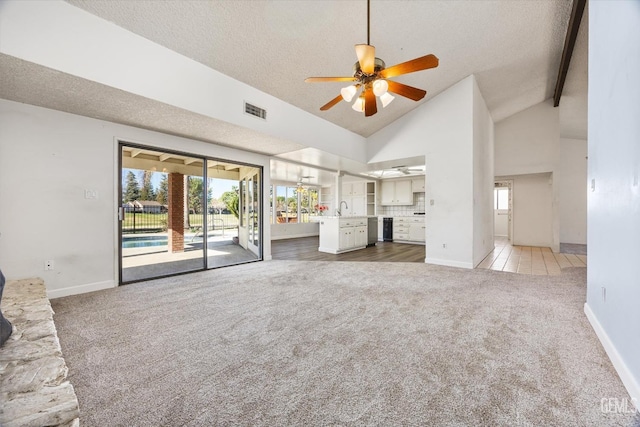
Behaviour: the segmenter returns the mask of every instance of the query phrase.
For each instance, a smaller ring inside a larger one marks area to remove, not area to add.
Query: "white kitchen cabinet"
[[[409,241],[420,242],[425,242],[426,227],[423,221],[422,223],[413,223],[411,224],[408,237]]]
[[[334,254],[365,248],[367,245],[367,217],[352,218],[336,217],[326,217],[322,216],[320,222],[319,251]]]
[[[348,182],[342,184],[342,196],[341,201],[346,202],[346,207],[342,204],[341,213],[342,216],[362,216],[367,215],[367,207],[366,182],[362,181],[363,182]]]
[[[413,193],[420,192],[425,192],[425,178],[426,177],[422,176],[420,177],[414,178],[410,181],[412,181],[412,191]]]
[[[349,249],[355,247],[355,227],[341,227],[339,233],[339,245],[338,249],[341,250]]]
[[[422,244],[425,243],[425,217],[395,217],[393,224],[393,241]]]
[[[357,196],[366,196],[366,182],[362,181],[358,182],[346,182],[342,184],[342,197]]]
[[[367,214],[366,209],[366,196],[354,196],[345,198],[345,202],[346,200],[349,208],[344,210],[347,212],[342,214],[346,215],[353,216],[363,216]]]
[[[354,246],[356,247],[360,247],[367,246],[367,238],[368,228],[367,226],[363,226],[359,225],[361,226],[354,227],[354,237],[355,235]]]
[[[412,180],[383,180],[381,186],[381,205],[413,205]]]

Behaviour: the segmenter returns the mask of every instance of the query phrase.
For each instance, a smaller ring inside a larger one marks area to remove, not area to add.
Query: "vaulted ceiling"
[[[367,137],[470,74],[474,73],[495,122],[553,96],[565,36],[571,10],[571,0],[527,1],[443,1],[371,0],[371,43],[388,66],[431,53],[441,60],[438,68],[399,77],[398,81],[427,90],[427,97],[418,103],[399,97],[387,108],[368,118],[354,112],[345,101],[326,112],[319,111],[320,106],[337,96],[344,83],[304,83],[305,78],[311,76],[350,76],[355,60],[354,44],[367,42],[366,0],[336,1],[331,0],[207,1],[187,1],[67,0],[73,4],[135,33],[347,129]]]
[[[350,76],[355,60],[354,44],[367,42],[366,0],[218,0],[212,1],[156,0],[66,0],[71,4],[293,105],[363,136],[371,135],[469,75],[474,74],[493,118],[497,122],[553,96],[572,4],[571,0],[523,0],[515,1],[471,0],[449,1],[371,0],[371,43],[388,66],[431,53],[440,59],[440,67],[398,77],[397,81],[427,90],[427,96],[419,103],[400,97],[373,117],[365,118],[343,101],[325,113],[318,109],[338,94],[344,83],[304,83],[308,76]],[[147,99],[0,55],[0,71],[8,77],[0,89],[0,97],[174,134],[217,142],[251,150],[255,146],[253,132],[185,111],[179,111]],[[567,136],[586,138],[587,64],[587,17],[582,22],[561,105],[561,132]],[[279,154],[304,150],[296,141],[271,140],[266,143],[265,154]],[[163,114],[144,115],[154,107]]]

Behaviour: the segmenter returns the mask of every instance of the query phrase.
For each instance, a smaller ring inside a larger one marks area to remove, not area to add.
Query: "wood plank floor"
[[[391,262],[417,262],[424,263],[426,254],[424,245],[418,245],[388,242],[377,242],[375,246],[370,247],[363,249],[336,255],[320,252],[318,251],[319,243],[319,237],[308,237],[282,240],[275,240],[271,242],[273,259],[280,260],[330,261],[353,261],[374,262],[378,261]]]
[[[587,255],[564,254],[560,253],[556,254],[552,252],[550,248],[546,247],[512,246],[506,239],[496,239],[495,244],[495,249],[477,266],[480,268],[524,274],[537,275],[557,275],[561,274],[561,269],[568,267],[586,267],[587,261]]]
[[[375,246],[360,250],[335,255],[318,251],[319,241],[318,237],[301,238],[272,241],[272,258],[278,260],[332,261],[393,262],[417,262],[424,263],[426,254],[424,246],[390,242],[378,242]],[[571,267],[586,267],[587,259],[586,255],[560,254],[555,254],[548,248],[521,246],[514,246],[504,239],[496,239],[495,248],[480,264],[478,268],[532,275],[560,275],[562,268]]]

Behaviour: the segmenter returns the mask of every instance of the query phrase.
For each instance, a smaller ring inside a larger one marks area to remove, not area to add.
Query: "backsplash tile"
[[[425,195],[424,191],[419,193],[413,193],[413,205],[409,206],[380,206],[379,215],[388,216],[411,216],[418,212],[422,213],[425,212]]]

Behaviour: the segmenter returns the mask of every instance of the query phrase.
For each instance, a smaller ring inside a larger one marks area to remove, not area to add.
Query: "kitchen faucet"
[[[337,216],[341,216],[341,211],[342,205],[344,202],[345,208],[346,209],[348,209],[348,206],[346,201],[341,201],[338,209],[336,209],[336,212]]]

